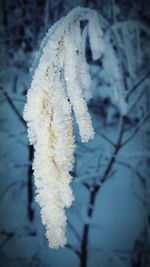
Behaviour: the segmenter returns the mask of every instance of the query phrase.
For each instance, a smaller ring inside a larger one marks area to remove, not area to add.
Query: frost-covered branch
[[[70,185],[72,178],[70,174],[73,169],[74,162],[75,142],[73,132],[73,112],[77,123],[82,142],[86,142],[94,137],[94,131],[90,115],[88,111],[87,102],[89,95],[91,77],[89,73],[89,67],[86,60],[86,40],[88,37],[94,61],[104,55],[104,65],[109,77],[110,83],[113,83],[112,90],[112,98],[118,105],[122,113],[125,113],[126,106],[122,84],[122,78],[114,51],[111,46],[108,38],[104,38],[97,12],[92,9],[76,7],[68,15],[57,22],[51,27],[42,42],[40,52],[33,69],[33,77],[30,88],[27,94],[27,101],[24,111],[24,118],[27,123],[30,143],[35,149],[33,166],[37,193],[36,198],[41,208],[42,223],[46,225],[46,234],[51,248],[63,247],[67,242],[65,235],[66,223],[65,207],[70,207],[74,198],[72,192]],[[88,21],[83,30],[81,26],[82,20]],[[115,64],[116,71],[113,69]]]

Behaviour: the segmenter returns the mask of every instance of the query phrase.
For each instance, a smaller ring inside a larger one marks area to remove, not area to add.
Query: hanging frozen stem
[[[70,206],[73,200],[73,196],[70,184],[72,178],[69,172],[73,170],[75,145],[73,131],[73,126],[72,111],[74,113],[79,129],[82,142],[86,142],[94,137],[94,131],[91,120],[86,101],[90,87],[90,78],[89,69],[85,55],[86,41],[87,35],[90,42],[92,54],[94,60],[101,56],[105,50],[104,45],[103,34],[99,24],[98,15],[96,11],[86,8],[76,7],[67,16],[63,18],[51,27],[43,40],[39,54],[35,64],[32,82],[27,94],[27,102],[24,109],[24,118],[27,123],[29,140],[34,147],[34,159],[33,166],[36,189],[36,199],[41,208],[42,223],[46,226],[46,235],[50,248],[56,248],[64,246],[67,242],[65,234],[66,222],[65,208]],[[120,101],[122,101],[121,87],[117,87],[116,91],[118,99],[121,97]],[[83,19],[87,21],[85,28],[81,31],[80,23]],[[105,63],[107,70],[107,57]]]
[[[107,33],[104,38],[105,44],[105,46],[103,58],[103,65],[108,77],[108,81],[110,84],[111,90],[111,94],[112,100],[118,107],[123,116],[125,113],[126,115],[127,108],[127,104],[125,100],[125,90],[123,90],[124,87],[121,72],[119,67],[119,63],[117,57],[116,57],[114,48],[113,48],[109,39],[109,35]]]

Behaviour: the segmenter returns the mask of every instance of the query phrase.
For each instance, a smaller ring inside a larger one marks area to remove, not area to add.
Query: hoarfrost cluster
[[[77,121],[82,142],[86,142],[94,137],[94,130],[92,126],[91,118],[87,106],[87,100],[89,95],[90,83],[91,80],[89,72],[89,67],[86,60],[86,40],[88,35],[92,56],[94,61],[103,55],[104,65],[108,73],[109,82],[112,83],[112,96],[124,114],[125,106],[124,95],[121,76],[114,51],[109,42],[104,36],[100,26],[98,14],[96,11],[86,8],[75,7],[66,17],[61,19],[52,26],[47,33],[42,43],[38,58],[35,64],[33,77],[30,88],[27,94],[27,100],[24,110],[24,118],[27,123],[30,144],[34,146],[34,157],[33,166],[36,189],[36,199],[40,206],[42,222],[46,227],[46,236],[49,242],[49,247],[54,248],[63,247],[67,242],[65,232],[67,220],[65,213],[65,208],[71,206],[74,197],[70,185],[72,178],[70,174],[73,168],[74,160],[75,142],[73,132],[73,112]],[[80,23],[83,20],[87,22],[82,30]],[[111,65],[115,64],[115,69],[111,69]]]

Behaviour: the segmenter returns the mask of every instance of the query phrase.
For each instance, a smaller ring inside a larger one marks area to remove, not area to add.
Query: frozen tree
[[[94,132],[86,101],[89,95],[90,83],[90,79],[89,68],[85,57],[86,39],[88,35],[93,61],[103,56],[104,66],[108,75],[108,79],[112,88],[111,98],[118,105],[123,115],[126,111],[125,94],[122,84],[122,78],[114,50],[107,36],[104,36],[100,25],[98,14],[96,11],[86,8],[76,7],[68,15],[54,24],[49,30],[41,45],[40,53],[34,66],[35,70],[30,88],[27,95],[27,101],[24,111],[24,118],[27,122],[30,144],[34,145],[35,153],[33,165],[35,180],[37,191],[36,199],[40,205],[41,209],[42,222],[46,225],[47,230],[46,235],[48,239],[50,247],[55,248],[66,245],[65,229],[66,227],[66,218],[64,210],[65,207],[70,207],[73,199],[72,191],[70,185],[72,177],[70,173],[73,169],[75,145],[72,125],[73,121],[72,108],[79,128],[82,143],[94,137]],[[82,21],[86,22],[84,27],[80,27]]]

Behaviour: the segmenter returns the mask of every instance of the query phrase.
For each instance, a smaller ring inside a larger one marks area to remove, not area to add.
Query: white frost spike
[[[76,37],[76,31],[74,31],[74,27],[72,27],[72,31],[66,33],[64,42],[65,48],[65,76],[67,88],[67,92],[71,102],[79,128],[80,134],[82,141],[82,142],[86,142],[90,139],[94,137],[94,131],[92,125],[90,116],[87,109],[87,104],[83,96],[82,90],[82,86],[80,78],[80,76],[78,73],[79,64],[78,57],[76,49],[73,44]],[[78,31],[80,31],[80,28],[78,28]]]
[[[119,67],[119,63],[114,50],[110,42],[108,35],[106,35],[105,38],[105,46],[103,62],[104,68],[108,76],[108,81],[110,82],[112,97],[112,99],[119,108],[123,116],[127,111],[127,104],[125,100],[125,91],[121,88],[124,88],[123,81],[121,74],[120,68]]]
[[[104,50],[105,45],[104,44],[103,37],[103,33],[100,27],[99,23],[98,14],[94,11],[93,10],[93,15],[91,11],[91,19],[89,21],[89,25],[88,29],[89,33],[89,38],[92,54],[93,60],[98,60],[96,59],[100,58],[100,57]]]
[[[82,35],[80,35],[80,47],[78,49],[80,54],[79,59],[79,63],[80,67],[79,71],[81,82],[81,86],[83,91],[83,95],[87,101],[92,97],[90,89],[91,83],[91,77],[89,71],[89,65],[88,65],[86,60],[86,56],[85,51],[86,53],[86,48],[87,30],[88,30],[87,26],[86,26],[83,31]]]
[[[36,190],[36,199],[40,206],[42,222],[46,227],[46,237],[48,238],[49,246],[53,248],[63,247],[67,242],[65,234],[66,224],[67,219],[65,213],[65,208],[71,205],[74,197],[70,185],[72,179],[70,172],[73,168],[75,147],[72,122],[72,109],[73,109],[79,129],[82,142],[86,142],[90,139],[94,137],[94,132],[86,101],[90,86],[91,80],[85,54],[87,33],[89,36],[93,59],[100,57],[103,50],[102,32],[100,28],[97,13],[91,9],[76,7],[67,16],[60,20],[49,29],[41,45],[39,56],[36,61],[31,86],[27,94],[27,102],[24,109],[24,118],[27,123],[29,142],[34,145],[34,157],[33,166]],[[81,34],[80,23],[81,20],[87,20],[89,24],[87,24]],[[121,87],[117,87],[116,96],[118,100],[122,101]],[[118,84],[118,80],[115,72],[112,80]],[[108,65],[106,56],[105,61],[106,69],[110,72]]]

